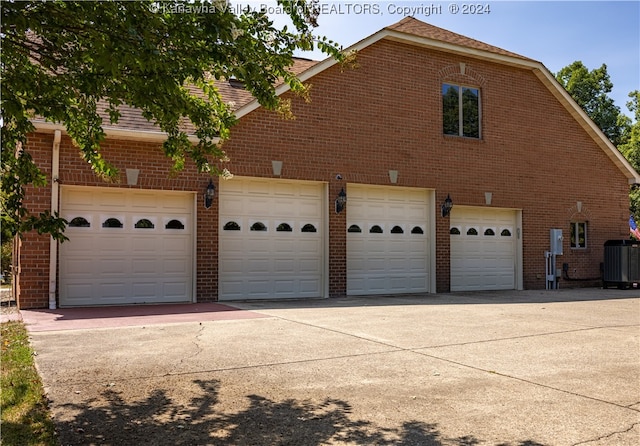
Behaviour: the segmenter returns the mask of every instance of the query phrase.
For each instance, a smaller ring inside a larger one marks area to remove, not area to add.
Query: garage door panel
[[[98,204],[100,208],[105,209],[109,208],[112,209],[122,209],[125,199],[120,191],[101,191],[101,193],[96,194],[97,198],[94,203]]]
[[[362,229],[361,233],[347,232],[347,292],[351,295],[429,292],[429,259],[428,238],[423,235],[411,234],[411,230],[417,225],[425,233],[427,229],[428,205],[428,195],[426,190],[405,188],[356,185],[350,184],[349,189],[349,207],[347,228],[356,225]],[[382,233],[369,233],[373,226],[380,226]],[[416,279],[411,279],[414,274]]]
[[[162,284],[163,290],[162,294],[166,299],[172,300],[180,297],[185,295],[188,291],[189,287],[189,283],[184,281],[179,281],[177,282],[166,282]]]
[[[322,279],[324,264],[323,232],[321,225],[323,210],[322,202],[323,186],[317,183],[241,178],[234,179],[220,184],[220,218],[222,230],[220,234],[220,300],[292,297],[320,297],[322,293]],[[242,231],[224,230],[224,224],[229,221],[242,222]],[[249,231],[250,226],[259,221],[267,227],[265,231]],[[314,282],[312,295],[303,288],[302,279]],[[311,223],[317,232],[303,232],[302,227]],[[241,203],[241,206],[230,206],[230,202]],[[278,226],[290,229],[278,231]]]
[[[172,255],[179,253],[185,254],[183,253],[188,250],[188,246],[191,241],[189,237],[172,238],[168,237],[163,237],[161,247],[162,248],[159,254]],[[157,240],[155,245],[158,246]]]
[[[158,237],[140,236],[135,236],[132,241],[132,247],[133,252],[142,253],[156,253],[158,250]]]
[[[451,291],[495,290],[515,288],[515,259],[516,253],[515,238],[500,236],[503,227],[515,228],[516,211],[496,208],[482,209],[458,207],[453,210],[451,216],[451,226],[460,229],[461,234],[452,234],[450,238],[451,270]],[[467,235],[467,231],[472,228],[477,230],[477,235]]]
[[[191,259],[187,258],[169,259],[165,258],[163,262],[163,274],[168,275],[177,275],[183,277],[187,274],[190,268],[191,263]]]
[[[90,223],[90,227],[69,227],[70,242],[62,244],[60,250],[60,306],[122,304],[164,302],[190,302],[192,295],[192,230],[188,225],[192,220],[193,194],[155,191],[107,190],[103,188],[63,186],[61,190],[61,214],[66,215],[82,216]],[[177,282],[182,282],[183,295],[166,296],[161,285],[168,274]],[[102,224],[109,218],[118,219],[122,224],[122,228],[103,228]],[[182,229],[165,229],[165,225],[173,220],[177,220],[186,226]],[[148,220],[154,228],[135,228],[139,220]]]
[[[132,285],[132,293],[136,298],[140,298],[153,299],[160,294],[158,291],[158,284],[153,281],[148,281],[146,282],[142,281],[138,281]]]

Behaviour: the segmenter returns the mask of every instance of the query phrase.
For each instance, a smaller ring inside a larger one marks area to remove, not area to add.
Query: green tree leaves
[[[40,226],[21,224],[33,220],[23,205],[25,184],[42,184],[44,178],[26,152],[15,158],[17,146],[27,147],[27,135],[35,129],[30,121],[36,117],[63,124],[84,158],[98,176],[108,180],[117,177],[117,170],[101,155],[100,146],[105,137],[103,120],[116,125],[124,106],[136,108],[168,136],[162,147],[174,164],[174,171],[180,171],[190,158],[201,172],[221,173],[216,162],[226,157],[217,142],[227,137],[235,119],[231,106],[222,101],[213,80],[237,78],[264,108],[289,113],[288,104],[275,94],[276,83],[286,82],[294,93],[305,94],[307,87],[290,71],[294,51],[317,48],[341,61],[346,59],[337,44],[312,34],[319,13],[313,3],[302,0],[278,0],[293,22],[293,29],[276,29],[269,17],[257,10],[246,10],[237,16],[225,0],[163,1],[146,0],[133,2],[84,2],[62,1],[36,2],[2,2],[2,138],[2,219],[16,233]],[[189,133],[195,133],[199,141],[196,145],[189,141]]]
[[[620,109],[608,95],[612,91],[613,85],[607,72],[607,66],[604,64],[600,67],[590,71],[581,61],[576,61],[563,68],[556,74],[556,78],[578,104],[611,141],[616,146],[622,143],[622,138],[625,131],[624,125],[620,126],[619,117],[621,113]]]

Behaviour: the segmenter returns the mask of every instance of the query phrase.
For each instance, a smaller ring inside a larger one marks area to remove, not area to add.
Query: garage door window
[[[313,233],[317,232],[317,231],[316,227],[312,224],[306,224],[302,227],[301,232],[311,232]]]
[[[467,231],[467,235],[477,236],[478,234],[478,233],[477,229],[473,228],[469,228]]]
[[[383,233],[383,229],[378,225],[374,225],[370,228],[369,232],[372,233],[377,233],[379,234]]]
[[[459,235],[461,234],[460,229],[456,227],[452,227],[450,230],[450,234],[453,235]]]
[[[135,228],[140,229],[154,229],[155,225],[148,219],[139,219],[134,226]]]
[[[228,231],[240,231],[241,229],[240,225],[237,222],[233,221],[229,221],[224,225],[223,230]]]
[[[276,229],[277,232],[292,232],[292,227],[287,223],[280,223]]]
[[[362,229],[357,225],[353,224],[348,228],[348,232],[351,233],[361,233],[362,231]]]
[[[88,220],[83,217],[75,217],[70,221],[69,226],[72,227],[90,227],[90,224]]]
[[[512,235],[510,230],[508,229],[503,229],[500,234],[503,237],[510,237]]]
[[[165,225],[165,229],[184,229],[184,224],[178,220],[174,219],[172,220],[171,220]]]
[[[489,228],[488,228],[484,231],[484,235],[487,236],[495,236],[495,231],[493,229]]]
[[[115,218],[108,218],[103,222],[102,227],[105,228],[123,228],[123,224],[119,219]]]
[[[419,226],[415,226],[411,231],[411,234],[424,234],[424,230],[420,227]]]
[[[253,231],[267,231],[267,227],[261,222],[257,222],[252,225],[251,224],[250,230]]]

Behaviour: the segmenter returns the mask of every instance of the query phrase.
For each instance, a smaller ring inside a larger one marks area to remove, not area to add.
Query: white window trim
[[[576,221],[570,223],[571,227],[571,235],[573,235],[576,245],[576,246],[569,246],[573,250],[584,250],[588,248],[588,226],[586,221]],[[584,225],[584,246],[579,246],[579,225]],[[571,245],[571,240],[569,244]]]
[[[452,83],[444,81],[442,84],[458,87],[458,123],[459,121],[458,135],[447,134],[446,136],[449,136],[467,138],[473,140],[482,140],[482,96],[480,87],[464,84]],[[477,90],[478,94],[478,137],[466,136],[464,135],[463,116],[463,102],[462,100],[464,88]],[[444,110],[442,110],[442,114],[444,117]],[[442,94],[442,86],[441,88],[441,96]]]

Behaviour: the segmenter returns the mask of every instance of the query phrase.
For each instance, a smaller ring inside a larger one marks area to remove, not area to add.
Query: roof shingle
[[[406,17],[398,22],[385,28],[385,29],[412,35],[459,46],[469,48],[485,51],[496,54],[513,57],[525,60],[533,60],[523,56],[488,44],[447,30],[418,20],[413,17]]]

